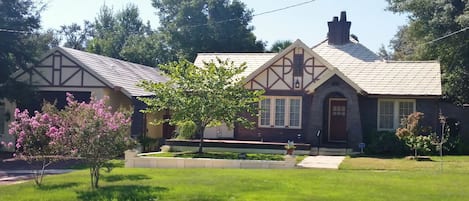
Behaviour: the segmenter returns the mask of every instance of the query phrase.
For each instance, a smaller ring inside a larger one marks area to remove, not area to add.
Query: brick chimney
[[[331,45],[343,45],[350,42],[350,32],[351,22],[346,20],[346,12],[342,10],[340,17],[340,21],[337,16],[333,17],[333,20],[329,22],[328,23],[329,30],[328,35],[328,43]]]

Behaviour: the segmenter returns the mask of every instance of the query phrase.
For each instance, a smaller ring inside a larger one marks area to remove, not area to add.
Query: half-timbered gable
[[[253,90],[262,89],[267,91],[272,90],[294,90],[301,91],[318,80],[328,69],[314,54],[308,47],[299,40],[296,40],[293,44],[277,55],[258,69],[250,74],[246,79],[245,87]]]
[[[146,107],[137,97],[154,95],[135,85],[143,80],[150,80],[156,82],[163,82],[168,81],[166,77],[162,76],[159,70],[155,68],[99,55],[73,49],[61,47],[56,47],[47,52],[36,64],[17,71],[11,76],[14,80],[28,84],[34,87],[37,91],[36,96],[26,105],[17,105],[14,103],[9,103],[3,104],[9,108],[4,107],[0,109],[9,111],[9,114],[13,114],[14,108],[18,107],[32,111],[41,109],[41,105],[44,101],[55,102],[57,107],[61,108],[66,105],[65,97],[67,92],[72,93],[78,101],[88,101],[91,96],[101,98],[105,96],[109,96],[109,104],[116,109],[121,108],[133,109],[131,133],[133,136],[144,135],[155,138],[163,137],[165,131],[162,126],[155,126],[149,123],[155,119],[163,117],[163,113],[153,114],[144,114],[139,111]],[[0,138],[2,138],[3,129],[0,123]],[[172,132],[172,128],[168,128],[166,132]]]
[[[13,79],[38,87],[63,87],[70,88],[68,87],[79,88],[98,88],[109,87],[108,85],[99,79],[96,75],[73,58],[66,55],[60,49],[56,49],[51,52],[44,58],[38,62],[38,64],[24,70],[20,70],[12,75]]]

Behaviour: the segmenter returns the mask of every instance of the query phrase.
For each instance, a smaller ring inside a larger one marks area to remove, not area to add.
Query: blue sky
[[[407,17],[402,15],[395,14],[384,10],[387,5],[386,0],[316,0],[310,3],[289,9],[254,17],[251,25],[255,26],[254,33],[259,40],[267,41],[268,47],[277,40],[294,40],[299,39],[311,47],[325,39],[328,31],[327,22],[331,20],[333,16],[339,16],[341,11],[347,11],[347,19],[352,22],[351,33],[357,35],[361,43],[368,47],[371,50],[376,52],[382,44],[387,45],[396,32],[398,27],[407,23]],[[42,24],[43,28],[58,28],[62,25],[66,24],[70,24],[74,22],[82,24],[83,20],[92,20],[97,16],[99,9],[104,3],[114,8],[114,10],[121,10],[127,3],[132,3],[138,6],[140,10],[140,16],[145,22],[149,20],[155,29],[158,25],[158,18],[155,13],[156,9],[151,6],[151,0],[66,0],[48,0],[46,9],[42,14]],[[248,8],[253,9],[255,14],[296,4],[308,1],[306,0],[241,0],[246,4]]]

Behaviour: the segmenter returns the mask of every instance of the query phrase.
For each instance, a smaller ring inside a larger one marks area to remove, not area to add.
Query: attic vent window
[[[295,54],[294,56],[293,67],[294,69],[293,74],[295,76],[301,76],[303,75],[304,55],[302,54]]]

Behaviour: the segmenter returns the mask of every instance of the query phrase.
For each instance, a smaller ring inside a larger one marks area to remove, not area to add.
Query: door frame
[[[328,138],[328,142],[346,142],[347,140],[347,133],[346,135],[346,139],[344,140],[331,140],[331,102],[334,101],[342,101],[346,102],[346,108],[345,117],[346,121],[344,127],[345,125],[345,130],[347,130],[347,121],[348,111],[347,113],[348,108],[347,99],[345,98],[329,98],[328,103]]]

